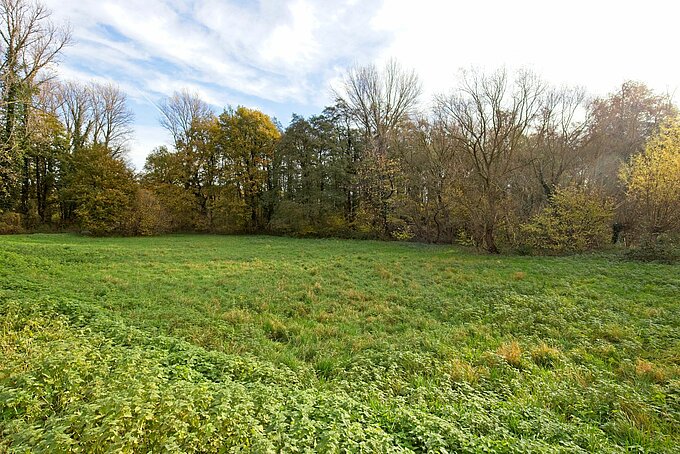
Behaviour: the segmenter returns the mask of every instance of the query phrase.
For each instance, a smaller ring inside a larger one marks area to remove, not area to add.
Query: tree
[[[32,104],[32,99],[37,89],[47,78],[46,72],[70,39],[69,29],[57,26],[50,20],[51,12],[41,4],[22,0],[0,0],[0,114],[2,122],[0,133],[0,197],[8,195],[23,170],[25,182],[27,166],[22,157],[26,139],[26,127]],[[21,162],[22,170],[17,170]]]
[[[181,147],[181,144],[185,144],[189,141],[193,126],[197,123],[214,117],[212,110],[208,104],[201,100],[198,95],[187,90],[184,90],[174,93],[172,97],[167,98],[160,106],[161,113],[160,124],[171,134],[176,148]]]
[[[123,162],[110,156],[109,150],[99,143],[79,149],[72,154],[70,170],[64,175],[65,183],[61,196],[64,200],[72,202],[75,206],[76,221],[81,229],[94,235],[135,234],[136,222],[135,206],[137,201],[138,188],[132,172]]]
[[[184,152],[178,151],[172,151],[163,146],[152,151],[146,158],[142,180],[143,187],[152,192],[161,206],[161,210],[168,214],[168,229],[172,231],[186,232],[200,230],[203,222],[203,216],[198,198],[191,187],[191,182],[187,173],[187,167]]]
[[[543,104],[538,116],[538,129],[532,136],[532,142],[529,148],[531,167],[546,199],[550,198],[555,189],[562,184],[568,184],[572,182],[564,179],[573,180],[577,178],[577,174],[583,170],[586,158],[585,153],[588,140],[588,131],[592,118],[587,109],[585,90],[578,88],[574,89],[565,88],[558,90],[550,90],[546,92]]]
[[[334,151],[333,167],[330,171],[332,178],[341,189],[343,196],[344,214],[345,222],[351,227],[355,225],[358,210],[360,203],[361,191],[358,180],[358,174],[362,161],[365,156],[367,147],[365,135],[354,123],[343,102],[336,104],[325,108],[321,115],[315,118],[316,128],[326,139],[322,140]]]
[[[680,231],[680,117],[666,119],[658,133],[649,140],[643,153],[633,155],[627,164],[622,167],[621,177],[627,188],[627,198],[635,213],[644,236],[648,236],[653,239],[663,233]]]
[[[134,116],[128,105],[127,96],[120,88],[113,84],[91,83],[87,85],[78,82],[70,81],[56,85],[55,89],[60,104],[59,109],[61,118],[64,123],[69,141],[71,151],[90,144],[100,144],[109,150],[112,157],[117,158],[123,158],[126,144],[132,134],[132,124]]]
[[[499,253],[494,232],[503,213],[503,204],[507,199],[508,189],[507,178],[523,166],[516,157],[527,145],[527,137],[541,108],[545,86],[534,74],[521,70],[511,82],[504,69],[488,75],[475,71],[463,72],[459,87],[452,95],[437,97],[438,109],[446,120],[448,132],[458,148],[466,154],[474,180],[466,186],[466,198],[464,202],[476,242],[492,253]]]
[[[145,167],[147,174],[145,181],[155,181],[154,189],[168,212],[173,213],[174,227],[181,230],[188,230],[210,231],[214,229],[214,220],[215,208],[219,194],[218,188],[223,162],[217,154],[216,148],[217,120],[209,105],[200,99],[196,94],[183,90],[166,99],[160,107],[161,111],[160,124],[171,134],[174,144],[174,151],[163,149],[149,156]]]
[[[422,118],[412,124],[404,135],[404,142],[400,149],[400,156],[407,182],[407,201],[401,211],[410,221],[415,238],[422,241],[454,241],[459,226],[454,215],[454,199],[458,197],[459,185],[463,178],[464,168],[461,161],[461,155],[447,133],[445,123],[435,114],[431,120]]]
[[[616,177],[622,164],[635,154],[643,151],[646,143],[658,130],[665,119],[677,115],[677,108],[673,105],[669,96],[658,95],[642,83],[627,80],[618,91],[605,98],[597,99],[593,102],[591,115],[593,120],[589,130],[592,156],[588,178],[606,188],[610,194],[620,196],[623,192]]]
[[[275,210],[272,222],[275,229],[279,231],[307,234],[316,231],[316,224],[322,221],[323,211],[322,207],[323,203],[324,175],[321,138],[316,135],[311,122],[294,114],[291,122],[277,145],[273,168],[274,172],[275,185],[279,191],[279,196],[275,202]]]
[[[60,116],[64,124],[69,144],[69,151],[72,152],[85,146],[89,141],[94,124],[92,117],[92,98],[87,86],[73,81],[59,83],[55,88],[59,101]]]
[[[395,60],[390,60],[381,72],[375,65],[354,68],[347,72],[341,91],[336,92],[339,104],[362,129],[367,152],[359,169],[359,175],[362,198],[365,205],[362,210],[371,226],[387,238],[392,235],[391,221],[394,205],[391,200],[397,193],[400,176],[398,171],[400,167],[390,150],[390,146],[398,130],[409,117],[415,107],[422,90],[420,82],[414,71],[405,71]]]
[[[390,60],[381,72],[375,65],[353,68],[348,71],[341,89],[336,95],[349,114],[363,129],[370,141],[370,147],[375,152],[383,155],[387,153],[389,137],[401,123],[407,118],[414,108],[422,91],[421,84],[415,72],[405,70],[394,60]]]
[[[275,148],[281,134],[270,118],[261,112],[240,106],[236,109],[228,108],[218,118],[217,144],[217,152],[224,157],[229,181],[235,190],[236,196],[244,207],[247,214],[244,224],[246,231],[253,232],[265,228],[271,217],[273,205],[265,202],[265,194],[274,190],[274,184],[270,177]]]
[[[347,142],[344,128],[339,123],[335,112],[331,109],[318,116],[307,119],[294,115],[277,146],[273,167],[275,186],[278,192],[271,224],[274,229],[284,232],[300,234],[341,234],[347,231],[349,219],[347,211],[347,191],[352,179],[351,152],[347,153]]]
[[[44,92],[42,99],[37,104],[38,109],[34,109],[30,115],[27,130],[28,139],[24,153],[24,168],[21,196],[21,212],[27,216],[26,223],[32,226],[39,224],[50,224],[58,206],[58,199],[57,194],[60,175],[63,169],[62,164],[66,157],[67,149],[67,141],[62,123],[59,121],[53,99],[49,92]]]
[[[92,121],[92,142],[103,145],[114,158],[121,158],[124,153],[125,146],[132,134],[132,123],[134,119],[134,115],[127,105],[127,96],[115,85],[110,83],[104,84],[94,83],[89,86]]]

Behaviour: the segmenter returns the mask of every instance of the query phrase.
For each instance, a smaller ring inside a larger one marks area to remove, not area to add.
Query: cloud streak
[[[68,50],[67,65],[76,65],[95,74],[108,73],[116,79],[132,79],[148,92],[165,95],[176,88],[176,81],[202,86],[213,85],[215,90],[206,89],[206,94],[224,93],[212,101],[221,103],[231,97],[251,97],[276,103],[292,103],[307,104],[314,101],[315,95],[339,65],[345,66],[355,60],[370,61],[379,51],[377,44],[385,41],[387,33],[374,31],[368,24],[380,6],[379,2],[365,2],[358,6],[345,1],[327,2],[312,2],[307,0],[246,2],[205,1],[201,2],[172,2],[161,0],[77,1],[49,0],[56,13],[74,25],[77,45]]]

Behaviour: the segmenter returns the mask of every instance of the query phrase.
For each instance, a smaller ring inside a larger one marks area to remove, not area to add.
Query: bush
[[[630,248],[625,252],[625,256],[629,259],[633,260],[649,262],[674,263],[680,263],[680,238],[671,235],[663,234],[656,236],[647,236],[637,245]]]
[[[23,233],[24,229],[23,230],[22,224],[21,215],[17,213],[13,212],[7,212],[5,213],[0,213],[0,234],[10,234]]]
[[[298,203],[288,200],[283,200],[278,203],[268,227],[275,233],[291,235],[296,234],[302,236],[309,235],[315,231],[305,215],[305,207]]]
[[[553,254],[576,253],[602,249],[611,242],[611,228],[613,217],[613,207],[610,201],[602,197],[598,193],[589,191],[585,188],[573,187],[559,188],[551,198],[550,203],[546,208],[532,219],[530,223],[522,225],[521,230],[523,234],[519,246],[524,249],[529,249],[534,252],[544,254]]]
[[[290,200],[281,200],[277,205],[268,226],[269,230],[276,234],[291,235],[303,237],[313,237],[346,236],[349,232],[349,227],[341,212],[332,207],[313,203],[305,204]]]
[[[156,235],[169,231],[170,225],[167,214],[158,199],[153,192],[147,189],[139,189],[137,193],[136,205],[137,215],[137,224],[136,233],[143,236]]]

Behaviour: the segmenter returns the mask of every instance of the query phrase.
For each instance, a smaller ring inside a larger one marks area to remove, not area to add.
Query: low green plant
[[[610,256],[526,257],[475,255],[459,248],[396,242],[184,235],[137,238],[101,238],[38,234],[0,237],[0,452],[259,452],[623,452],[633,450],[660,453],[677,453],[680,429],[677,289],[680,285],[680,270],[674,265],[622,261]]]
[[[631,260],[639,261],[667,263],[671,264],[676,263],[680,263],[680,235],[663,234],[656,236],[645,236],[636,244],[625,250],[625,257]]]

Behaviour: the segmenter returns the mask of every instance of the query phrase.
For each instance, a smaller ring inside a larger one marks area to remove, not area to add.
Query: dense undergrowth
[[[607,257],[535,258],[472,255],[454,248],[397,243],[246,237],[184,236],[96,239],[65,235],[0,236],[0,452],[362,452],[676,452],[680,439],[680,267],[671,265],[617,261]]]

